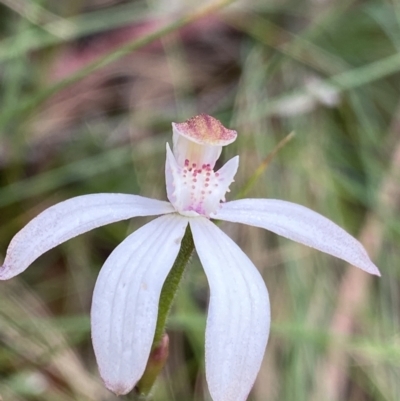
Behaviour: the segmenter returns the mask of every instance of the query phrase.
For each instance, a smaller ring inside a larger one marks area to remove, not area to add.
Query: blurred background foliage
[[[253,401],[395,401],[400,399],[399,263],[400,89],[400,2],[393,0],[238,0],[226,7],[217,7],[180,28],[160,33],[150,44],[129,46],[159,28],[195,11],[200,4],[191,0],[157,1],[125,0],[0,0],[0,261],[13,235],[44,208],[76,195],[98,192],[124,192],[165,199],[164,178],[165,142],[171,139],[171,121],[179,122],[204,111],[240,133],[237,142],[224,150],[223,161],[238,153],[242,164],[228,198],[234,199],[276,144],[292,131],[297,134],[278,153],[246,196],[279,198],[303,204],[331,218],[361,240],[382,272],[382,278],[371,277],[333,258],[257,229],[227,223],[220,225],[245,251],[261,271],[270,291],[273,325],[262,368],[249,399]],[[66,401],[117,400],[101,383],[91,347],[89,317],[92,290],[99,270],[114,247],[130,232],[142,225],[146,218],[106,226],[74,239],[42,256],[21,276],[0,284],[0,393],[4,401],[37,400]],[[204,376],[204,331],[209,285],[195,255],[185,275],[168,326],[171,342],[170,359],[154,390],[154,400],[210,400]],[[103,57],[115,60],[103,66],[90,64]],[[134,400],[134,393],[117,399]]]

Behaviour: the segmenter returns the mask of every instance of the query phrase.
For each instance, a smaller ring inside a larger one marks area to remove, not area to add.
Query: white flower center
[[[166,176],[167,192],[168,198],[177,211],[186,216],[194,216],[203,215],[208,217],[211,213],[216,212],[221,201],[225,201],[225,193],[229,191],[229,186],[232,182],[238,167],[238,155],[230,160],[217,172],[212,169],[221,152],[222,145],[234,141],[237,132],[225,129],[219,121],[209,116],[201,115],[180,124],[173,124],[174,132],[174,155],[167,144]],[[213,136],[214,130],[216,134]]]
[[[190,161],[186,158],[185,162],[185,166],[182,171],[182,177],[183,185],[187,187],[188,190],[186,191],[188,198],[188,211],[194,211],[200,214],[205,214],[206,199],[213,196],[213,189],[214,191],[214,196],[218,189],[220,181],[223,181],[223,178],[219,178],[219,173],[212,170],[209,164],[203,164],[199,169],[195,162],[190,165]],[[229,192],[228,188],[227,192]]]

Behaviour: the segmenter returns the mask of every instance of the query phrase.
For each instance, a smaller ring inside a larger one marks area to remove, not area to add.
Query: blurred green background
[[[277,154],[246,196],[278,198],[300,203],[334,220],[362,241],[382,273],[382,278],[371,277],[336,259],[258,229],[226,223],[220,226],[238,243],[258,267],[269,289],[272,308],[272,331],[262,367],[249,401],[395,401],[400,399],[400,291],[399,287],[400,121],[400,3],[396,0],[265,0],[233,1],[225,8],[220,1],[201,18],[193,14],[201,2],[190,1],[46,0],[0,0],[0,262],[13,235],[38,213],[54,203],[82,194],[100,192],[125,192],[166,199],[164,180],[165,142],[171,140],[171,122],[181,122],[198,113],[209,113],[240,134],[236,142],[224,150],[221,161],[239,153],[241,165],[228,200],[237,197],[262,161],[292,130],[297,134]],[[0,393],[4,401],[37,400],[66,401],[117,400],[101,383],[91,347],[89,320],[91,297],[97,274],[108,255],[124,237],[148,220],[140,218],[103,227],[72,240],[40,257],[23,275],[0,284]],[[210,401],[204,376],[204,331],[209,285],[195,255],[185,275],[168,326],[171,341],[170,358],[154,390],[154,400]],[[145,46],[149,34],[166,24],[176,24]],[[102,66],[95,61],[106,57],[112,63]],[[178,20],[183,15],[192,15],[193,21]],[[117,399],[135,400],[133,393]]]

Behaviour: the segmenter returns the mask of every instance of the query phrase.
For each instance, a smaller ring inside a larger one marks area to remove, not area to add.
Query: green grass
[[[201,112],[213,115],[240,134],[236,142],[223,150],[223,161],[239,153],[240,168],[228,199],[237,198],[262,162],[283,138],[294,131],[295,135],[268,164],[246,196],[277,198],[299,203],[329,217],[364,242],[382,273],[381,279],[357,274],[345,263],[258,229],[225,223],[220,225],[246,252],[259,269],[270,292],[272,312],[271,335],[260,373],[249,401],[396,401],[400,399],[400,274],[399,263],[400,215],[400,5],[390,0],[251,1],[211,10],[207,17],[197,20],[196,2],[177,2],[177,9],[171,11],[163,2],[111,1],[103,8],[90,1],[17,1],[18,11],[9,9],[5,0],[0,7],[0,262],[13,235],[45,207],[80,194],[100,192],[124,192],[165,199],[164,172],[165,142],[170,140],[172,121],[178,122]],[[119,242],[149,219],[140,218],[101,228],[65,243],[40,258],[23,274],[10,281],[0,283],[0,394],[4,401],[37,400],[66,401],[117,400],[101,383],[91,346],[89,316],[92,291],[100,267]],[[209,401],[204,373],[204,332],[209,286],[196,255],[185,275],[168,324],[171,344],[169,361],[154,391],[154,401]],[[348,314],[352,329],[338,333],[339,317]],[[55,65],[63,69],[63,81],[55,80]],[[168,15],[161,26],[149,26],[151,21]],[[127,35],[127,42],[118,41],[122,31]],[[117,399],[135,400],[132,394]],[[37,2],[36,14],[28,13]]]

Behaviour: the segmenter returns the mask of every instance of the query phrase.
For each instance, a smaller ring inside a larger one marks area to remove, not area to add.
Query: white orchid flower
[[[241,401],[246,400],[260,368],[268,338],[270,323],[270,309],[268,295],[263,279],[254,265],[235,243],[209,219],[215,219],[246,224],[267,229],[280,235],[337,257],[371,274],[379,275],[379,270],[371,261],[362,245],[354,238],[330,220],[300,205],[276,199],[243,199],[225,203],[225,194],[233,180],[239,164],[238,156],[234,157],[215,173],[214,166],[221,153],[222,147],[234,141],[237,135],[235,131],[224,128],[218,120],[206,115],[199,115],[183,123],[173,123],[173,152],[167,143],[166,179],[168,202],[127,194],[94,194],[75,197],[48,208],[26,225],[12,240],[3,265],[0,269],[0,279],[6,280],[22,272],[43,253],[69,239],[99,226],[138,216],[162,215],[127,237],[111,254],[101,270],[95,286],[91,314],[93,344],[101,375],[107,387],[116,394],[126,394],[133,388],[144,372],[150,353],[155,330],[161,289],[179,251],[186,226],[190,225],[196,250],[206,273],[211,291],[206,330],[206,375],[210,393],[214,401]]]

